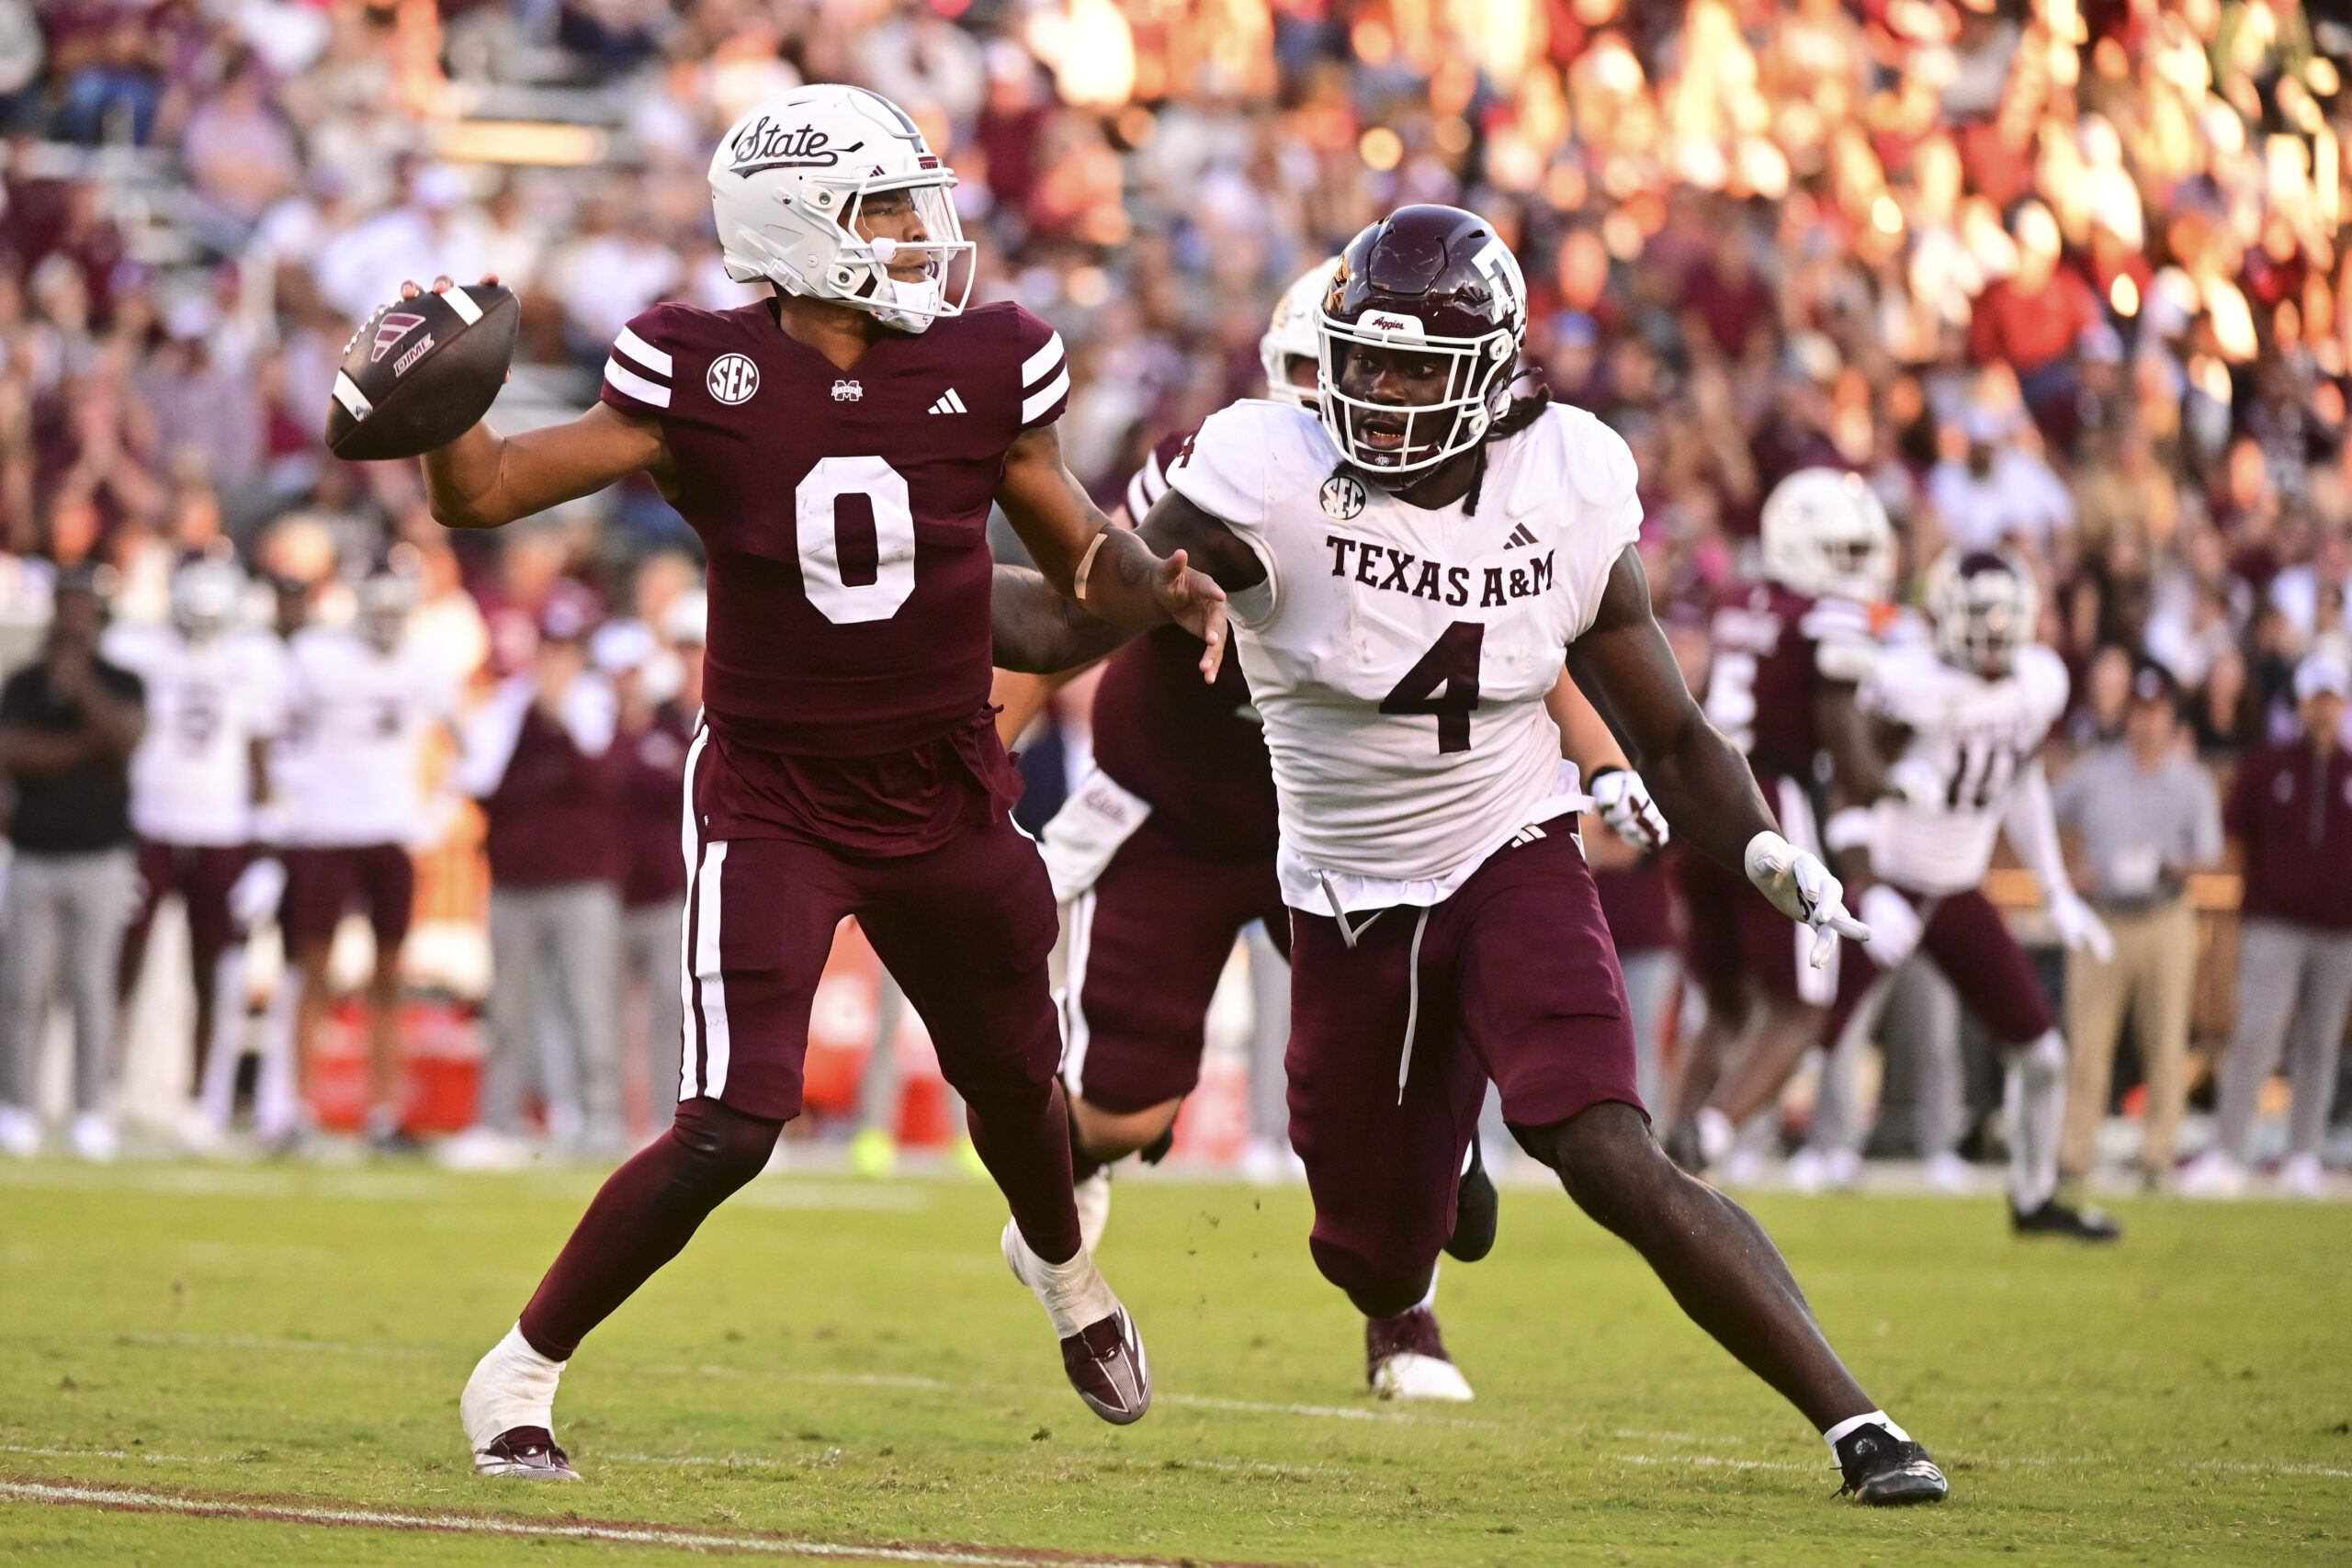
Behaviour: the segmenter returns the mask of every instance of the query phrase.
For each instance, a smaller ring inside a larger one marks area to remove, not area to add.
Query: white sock
[[[521,1334],[518,1323],[477,1365],[461,1396],[460,1419],[476,1451],[484,1450],[500,1434],[520,1427],[539,1427],[552,1431],[552,1404],[565,1363],[548,1359],[533,1348]]]
[[[1414,1310],[1433,1310],[1434,1303],[1437,1291],[1440,1268],[1433,1263],[1429,1288]]]
[[[1007,1244],[1017,1247],[1022,1256],[1021,1276],[1038,1296],[1048,1314],[1057,1337],[1067,1339],[1086,1327],[1117,1313],[1120,1303],[1101,1274],[1089,1252],[1083,1247],[1069,1259],[1058,1264],[1046,1262],[1031,1248],[1014,1223],[1008,1225]]]
[[[2058,1145],[2063,1127],[2066,1083],[2066,1055],[2063,1038],[2054,1027],[2025,1046],[2010,1051],[2006,1066],[2004,1101],[2011,1148],[2010,1182],[2012,1202],[2019,1213],[2031,1213],[2049,1201],[2056,1191]]]
[[[1836,1445],[1845,1437],[1864,1426],[1875,1424],[1883,1427],[1899,1441],[1909,1441],[1908,1434],[1882,1411],[1873,1410],[1838,1422],[1824,1432],[1823,1436],[1830,1450],[1833,1466],[1839,1462]]]

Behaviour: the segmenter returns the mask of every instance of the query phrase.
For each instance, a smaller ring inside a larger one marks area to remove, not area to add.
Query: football
[[[378,311],[351,339],[336,375],[327,413],[325,442],[337,456],[353,461],[412,457],[448,443],[479,421],[493,402],[506,376],[519,328],[519,303],[514,292],[497,285],[469,285],[396,302]]]

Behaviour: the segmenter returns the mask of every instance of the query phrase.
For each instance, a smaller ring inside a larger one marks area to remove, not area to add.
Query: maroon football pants
[[[1148,819],[1114,853],[1092,888],[1077,899],[1071,915],[1069,1043],[1062,1071],[1066,1083],[1091,1106],[1117,1114],[1138,1112],[1188,1094],[1197,1083],[1209,1005],[1240,931],[1262,919],[1278,948],[1288,947],[1288,916],[1270,857],[1238,860],[1203,855],[1176,833]]]
[[[138,846],[140,889],[129,927],[125,932],[119,963],[119,994],[127,999],[138,982],[153,922],[164,898],[175,891],[183,897],[189,929],[193,988],[196,994],[195,1074],[200,1083],[209,1053],[220,961],[237,936],[230,905],[231,892],[253,858],[249,846],[198,846],[148,840]]]
[[[1974,1013],[2002,1046],[2028,1045],[2056,1026],[2055,1015],[2029,959],[1999,912],[1980,889],[1939,897],[1898,889],[1924,921],[1917,950],[1930,959],[1954,987],[1963,1006]],[[1880,969],[1870,958],[1867,943],[1843,943],[1843,961],[1862,983],[1840,986],[1838,1002],[1826,1023],[1822,1039],[1836,1042]]]
[[[1542,836],[1496,852],[1451,898],[1426,910],[1402,907],[1349,916],[1352,947],[1334,918],[1294,910],[1293,1027],[1286,1060],[1292,1141],[1306,1167],[1316,1213],[1309,1247],[1329,1281],[1351,1292],[1374,1292],[1424,1278],[1454,1225],[1459,1173],[1490,1078],[1500,1091],[1505,1120],[1516,1129],[1556,1125],[1605,1100],[1639,1107],[1634,1035],[1614,947],[1569,818],[1542,826]]]
[[[799,1113],[811,1003],[840,921],[854,914],[930,1031],[946,1079],[964,1097],[973,1141],[1034,1251],[1052,1262],[1074,1257],[1080,1247],[1063,1094],[1056,1077],[1061,1041],[1046,968],[1057,921],[1048,880],[1034,844],[1008,821],[977,828],[924,854],[854,859],[801,840],[743,840],[699,845],[687,894],[687,1016],[680,1105],[672,1129],[609,1178],[535,1294],[522,1320],[526,1339],[557,1359],[681,1249],[705,1217],[763,1168],[784,1123]]]

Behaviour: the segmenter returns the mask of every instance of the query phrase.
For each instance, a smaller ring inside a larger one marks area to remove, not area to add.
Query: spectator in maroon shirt
[[[2245,1188],[2247,1148],[2260,1095],[2296,1026],[2288,1065],[2293,1093],[2288,1158],[2278,1173],[2281,1188],[2293,1194],[2315,1195],[2323,1180],[2318,1153],[2332,1107],[2347,1015],[2352,1013],[2352,758],[2342,743],[2347,695],[2352,695],[2352,671],[2338,654],[2326,650],[2304,658],[2293,680],[2302,734],[2290,741],[2252,752],[2243,761],[2227,807],[2226,826],[2245,849],[2243,921],[2237,976],[2235,1030],[2223,1066],[2215,1146],[2182,1173],[2182,1189],[2192,1195],[2233,1195]]]
[[[2006,363],[2016,372],[2024,399],[2046,434],[2062,440],[2071,431],[2053,427],[2072,421],[2075,380],[2073,358],[2078,339],[2089,327],[2104,319],[2099,304],[2077,273],[2060,265],[2061,239],[2055,220],[2039,201],[2021,205],[2012,224],[2019,258],[2015,275],[1991,284],[1975,303],[1969,332],[1970,358],[1977,364]]]
[[[1733,220],[1720,230],[1713,254],[1692,268],[1683,289],[1684,333],[1695,346],[1710,344],[1733,361],[1742,359],[1759,334],[1768,341],[1777,319],[1777,305],[1770,285],[1755,270],[1749,233],[1745,224]]]
[[[567,581],[551,591],[538,615],[538,644],[526,668],[503,682],[468,728],[458,784],[484,807],[491,881],[490,928],[493,979],[486,1011],[491,1035],[477,1127],[444,1146],[444,1159],[460,1167],[490,1167],[515,1160],[527,1089],[537,1081],[549,1108],[551,1133],[596,1153],[618,1153],[623,1144],[616,1043],[623,855],[615,765],[616,699],[611,684],[592,668],[587,645],[598,617],[594,596]],[[537,1061],[538,1033],[550,987],[571,1050],[542,1076]]]

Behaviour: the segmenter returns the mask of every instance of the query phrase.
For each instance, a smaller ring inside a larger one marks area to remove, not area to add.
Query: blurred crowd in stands
[[[2041,576],[2045,635],[2076,674],[2073,746],[2122,737],[2138,669],[2161,669],[2208,763],[2297,733],[2299,662],[2352,649],[2352,471],[2345,450],[2352,263],[2342,252],[2352,12],[2335,0],[0,0],[0,129],[7,134],[0,248],[0,631],[42,625],[58,568],[111,566],[118,619],[162,620],[176,561],[231,550],[297,619],[345,617],[356,581],[397,544],[413,548],[421,620],[480,686],[529,671],[560,606],[652,628],[694,584],[693,537],[650,487],[628,487],[484,537],[451,536],[429,521],[413,466],[333,462],[319,439],[332,372],[353,326],[408,277],[498,276],[524,297],[522,360],[497,417],[512,428],[584,407],[615,331],[657,299],[730,305],[752,296],[720,270],[702,171],[720,130],[759,98],[801,80],[858,81],[903,104],[957,170],[964,223],[980,243],[976,299],[1017,298],[1063,332],[1076,389],[1062,431],[1070,466],[1109,502],[1154,440],[1256,389],[1256,344],[1276,289],[1378,213],[1405,201],[1453,201],[1486,213],[1520,253],[1536,301],[1525,371],[1621,430],[1640,459],[1652,575],[1664,613],[1692,626],[1747,563],[1761,498],[1788,472],[1820,464],[1862,472],[1895,517],[1914,571],[1950,542],[2016,549]]]

